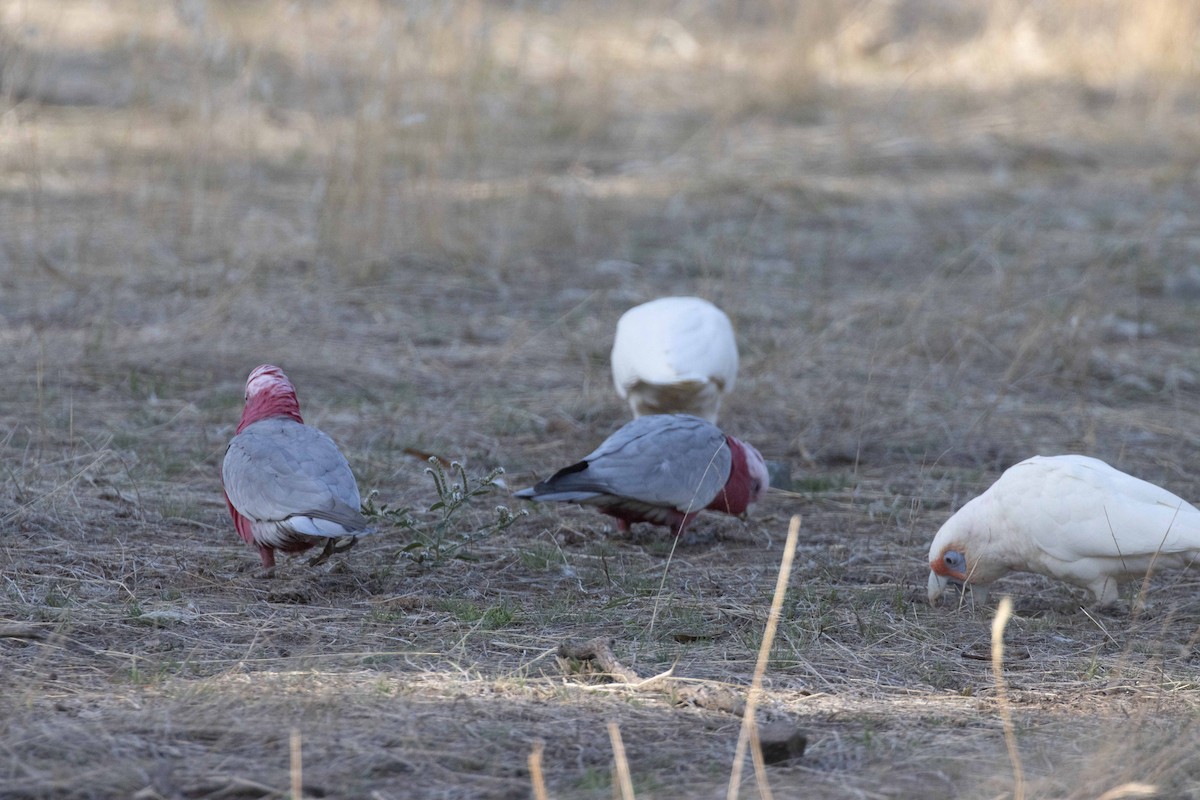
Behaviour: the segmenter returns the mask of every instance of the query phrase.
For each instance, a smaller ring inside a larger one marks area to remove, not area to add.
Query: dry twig
[[[612,640],[602,637],[598,637],[579,644],[562,643],[557,650],[558,658],[594,662],[602,672],[614,678],[620,688],[636,691],[669,693],[678,704],[686,704],[710,710],[716,710],[738,715],[743,713],[744,703],[735,691],[712,685],[691,685],[675,683],[669,686],[663,686],[672,675],[672,670],[643,680],[633,669],[622,664],[612,652]]]

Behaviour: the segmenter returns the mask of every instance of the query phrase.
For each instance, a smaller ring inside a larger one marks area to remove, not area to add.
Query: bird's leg
[[[344,544],[340,546],[336,546],[332,548],[332,553],[342,553],[347,551],[353,547],[357,541],[357,536],[348,538],[350,539]],[[331,542],[336,541],[331,539]]]
[[[1103,576],[1089,584],[1087,588],[1090,590],[1095,598],[1095,606],[1098,608],[1105,608],[1114,605],[1117,601],[1119,597],[1119,588],[1116,580],[1109,576]]]
[[[332,555],[343,553],[350,549],[357,541],[358,536],[352,536],[343,544],[338,547],[336,538],[328,538],[321,553],[309,561],[309,566],[316,566],[328,560]]]
[[[273,548],[261,545],[258,545],[262,565],[262,569],[256,575],[256,577],[269,579],[275,577],[275,558]]]
[[[323,563],[336,552],[334,545],[336,540],[333,538],[327,538],[325,545],[321,553],[308,561],[308,566],[313,567]]]
[[[1119,586],[1117,580],[1111,576],[1104,576],[1089,584],[1087,588],[1095,596],[1095,602],[1090,606],[1095,610],[1113,616],[1128,616],[1136,612],[1140,614],[1145,611],[1145,597],[1139,593],[1130,601],[1126,601],[1120,598]]]
[[[672,533],[678,538],[683,536],[686,532],[690,524],[695,517],[697,513],[690,513],[681,516],[677,519],[672,521],[671,526]]]

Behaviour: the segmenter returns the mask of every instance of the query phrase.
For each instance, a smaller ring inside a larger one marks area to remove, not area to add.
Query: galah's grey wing
[[[722,431],[706,421],[688,415],[654,415],[639,418],[625,425],[580,462],[566,468],[533,489],[538,500],[579,500],[589,493],[614,495],[658,506],[668,506],[683,511],[699,511],[709,504],[729,479],[731,456]]]
[[[287,419],[271,418],[250,425],[232,440],[226,453],[222,469],[223,482],[231,503],[243,516],[256,521],[282,521],[295,515],[333,522],[351,532],[365,528],[367,523],[359,511],[360,497],[356,483],[347,461],[330,438],[319,430]]]

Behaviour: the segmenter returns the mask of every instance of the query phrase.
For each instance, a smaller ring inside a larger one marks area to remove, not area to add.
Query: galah
[[[733,388],[738,370],[738,351],[732,326],[726,314],[710,302],[696,297],[664,297],[628,309],[618,321],[611,357],[612,374],[617,393],[628,402],[634,416],[668,413],[690,413],[715,423],[723,394]]]
[[[1099,606],[1111,605],[1118,597],[1119,582],[1142,577],[1161,567],[1186,566],[1200,556],[1200,510],[1165,489],[1122,472],[1097,459],[1078,455],[1036,456],[1012,466],[982,494],[969,501],[939,529],[929,550],[928,600],[934,604],[951,582],[971,586],[977,602],[986,602],[989,586],[997,579],[1013,571],[1040,573],[1088,589]]]
[[[295,389],[284,373],[276,366],[262,365],[253,370],[246,381],[244,410],[235,435],[228,446],[221,469],[226,502],[236,528],[242,539],[258,549],[266,575],[273,574],[276,549],[285,553],[301,552],[323,542],[324,551],[310,563],[318,564],[334,553],[348,549],[369,526],[360,511],[360,493],[348,463],[331,438],[316,428],[303,424]]]
[[[682,535],[700,510],[709,509],[735,515],[742,514],[765,493],[770,483],[765,461],[754,447],[724,433],[714,425],[693,415],[644,415],[624,425],[587,456],[532,487],[515,493],[516,497],[539,501],[556,501],[595,506],[604,513],[617,518],[619,530],[628,531],[631,523],[646,522],[669,527],[676,536]]]

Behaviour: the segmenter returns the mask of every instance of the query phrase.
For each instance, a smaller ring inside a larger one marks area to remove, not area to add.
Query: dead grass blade
[[[0,519],[0,525],[7,525],[15,519],[22,513],[29,510],[37,504],[50,499],[74,485],[81,477],[106,460],[112,455],[112,451],[107,448],[107,441],[86,465],[72,473],[69,477],[61,481],[40,495],[18,506]]]
[[[1096,799],[1099,800],[1122,800],[1126,798],[1155,796],[1158,792],[1158,788],[1154,785],[1134,782],[1129,782],[1115,787],[1105,792]]]
[[[614,762],[621,793],[622,800],[634,800],[635,797],[629,767],[618,724],[611,720],[608,724],[608,729],[614,753]]]
[[[758,741],[755,714],[761,684],[777,628],[783,601],[789,580],[802,520],[801,515],[793,515],[781,559],[776,587],[747,700],[741,729],[735,752],[727,794],[727,800],[736,800],[747,745],[752,739],[759,754],[755,760],[756,778],[761,796],[769,799],[771,795],[762,764],[761,751]]]
[[[773,795],[766,775],[765,764],[759,728],[755,720],[750,726],[750,745],[751,757],[755,772],[757,787],[762,800],[773,800]]]
[[[303,800],[303,785],[302,748],[301,733],[298,728],[292,728],[290,739],[291,758],[290,767],[291,796],[292,800]]]
[[[534,742],[533,748],[528,757],[528,764],[533,792],[535,800],[548,800],[548,796],[542,767],[542,759],[545,745],[543,741],[539,740]]]
[[[992,663],[998,703],[1003,725],[1006,744],[1014,775],[1014,800],[1025,800],[1025,780],[1017,744],[1010,706],[1008,701],[1006,684],[1003,675],[1003,656],[1004,652],[1003,637],[1004,631],[1012,613],[1012,597],[1004,596],[1000,602],[992,624]]]

